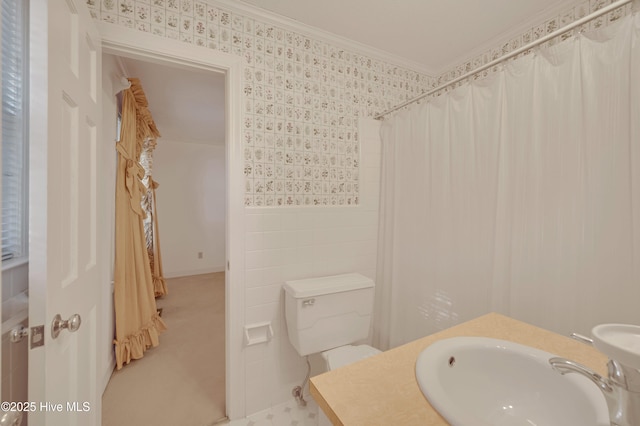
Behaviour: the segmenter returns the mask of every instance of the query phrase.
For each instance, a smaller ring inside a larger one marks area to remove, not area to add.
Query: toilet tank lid
[[[369,278],[357,273],[345,274],[288,281],[284,282],[284,288],[286,292],[296,299],[301,298],[305,298],[327,294],[342,292],[373,287],[375,283]]]

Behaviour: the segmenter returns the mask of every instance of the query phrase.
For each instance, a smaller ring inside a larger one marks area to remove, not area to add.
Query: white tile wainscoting
[[[246,411],[248,415],[267,409],[291,398],[291,389],[302,382],[306,373],[306,364],[289,342],[284,317],[282,285],[283,281],[319,276],[333,275],[350,272],[358,272],[375,279],[377,248],[377,234],[381,148],[379,136],[380,122],[372,119],[361,119],[359,129],[361,136],[361,200],[358,206],[245,208],[245,324],[268,322],[272,324],[274,335],[270,342],[246,347],[244,351],[246,366],[245,371]]]

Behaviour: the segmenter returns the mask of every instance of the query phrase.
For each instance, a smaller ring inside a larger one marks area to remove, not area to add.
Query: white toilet
[[[372,280],[360,274],[352,273],[340,275],[291,281],[285,282],[285,315],[290,342],[301,356],[320,353],[325,362],[326,372],[341,367],[379,353],[380,351],[368,345],[351,345],[368,337],[374,298],[374,284]],[[319,425],[331,424],[320,409]]]

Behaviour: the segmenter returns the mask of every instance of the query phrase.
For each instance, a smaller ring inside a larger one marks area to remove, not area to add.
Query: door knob
[[[78,330],[81,324],[81,319],[80,315],[76,314],[72,315],[68,320],[62,320],[61,314],[57,314],[54,318],[52,322],[51,330],[51,334],[53,339],[57,338],[60,333],[61,329],[67,329],[71,332],[74,332]]]

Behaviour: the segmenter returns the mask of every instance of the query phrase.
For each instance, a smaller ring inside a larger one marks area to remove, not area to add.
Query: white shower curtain
[[[588,334],[593,325],[605,322],[640,323],[640,19],[635,15],[599,31],[585,34],[506,64],[491,77],[464,86],[384,120],[381,132],[383,143],[382,193],[374,343],[385,350],[494,310],[566,335],[572,331]]]

